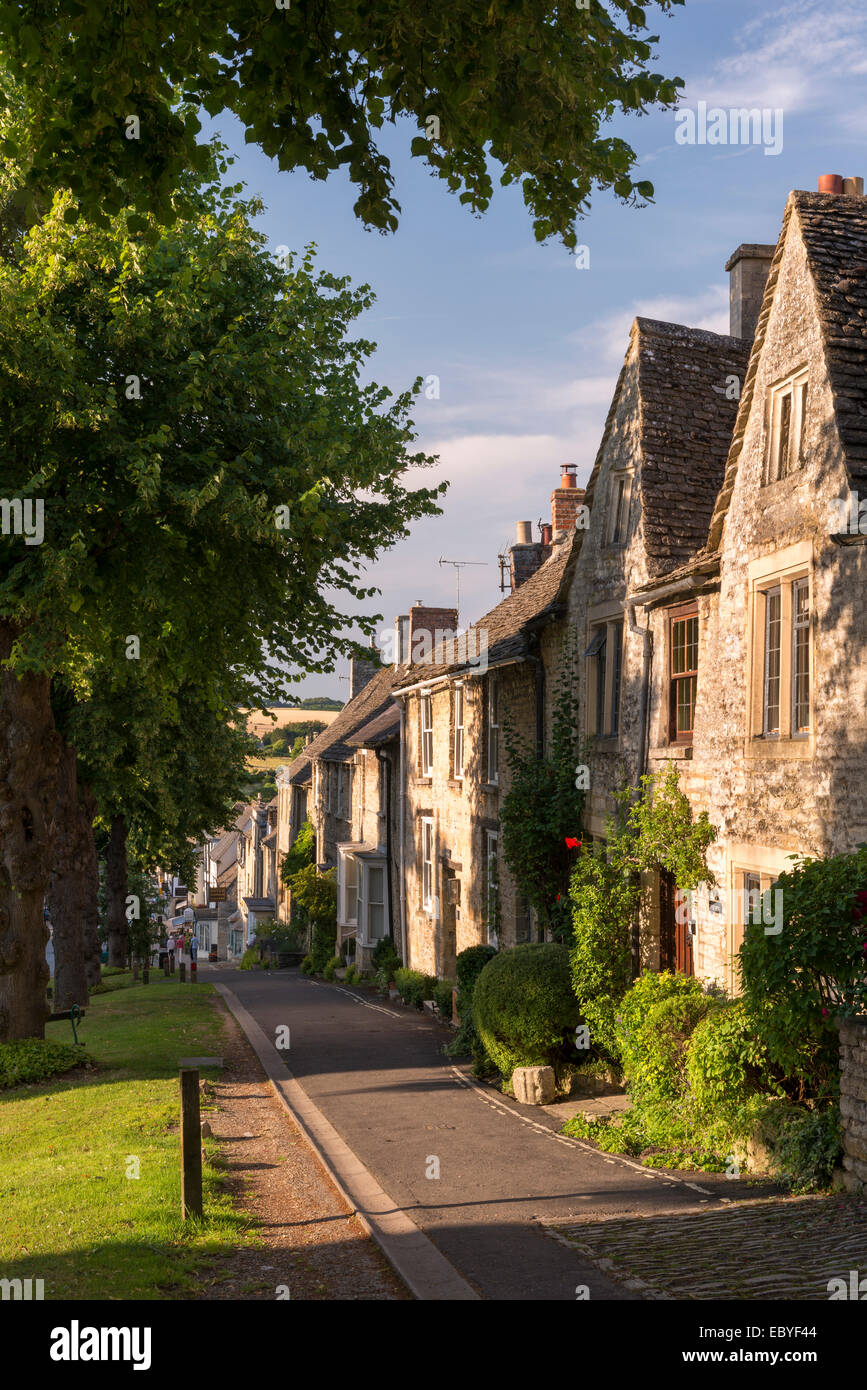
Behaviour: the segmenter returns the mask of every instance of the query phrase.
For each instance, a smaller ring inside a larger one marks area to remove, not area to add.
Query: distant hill
[[[300,702],[300,708],[311,710],[332,710],[336,711],[342,709],[343,705],[341,701],[328,697],[314,697],[305,699]]]

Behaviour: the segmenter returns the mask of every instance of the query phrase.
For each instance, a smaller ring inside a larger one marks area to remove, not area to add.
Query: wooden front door
[[[441,932],[440,953],[440,966],[441,978],[454,979],[456,974],[456,932],[459,889],[459,881],[455,873],[444,866],[442,881],[442,892],[440,928]]]
[[[688,919],[687,896],[678,889],[671,874],[666,871],[660,871],[660,969],[676,971],[690,976],[694,975],[693,947]]]

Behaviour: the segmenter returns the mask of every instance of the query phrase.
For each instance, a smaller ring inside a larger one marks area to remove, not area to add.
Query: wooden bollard
[[[134,963],[132,967],[132,977],[134,982],[138,981],[139,975],[139,968],[137,963]]]
[[[186,967],[184,962],[181,962],[178,967],[179,979],[179,983],[183,984],[185,982],[186,972]]]
[[[170,973],[170,964],[168,955],[165,955],[163,962],[163,971],[165,976],[168,977]]]
[[[191,984],[197,982],[197,964],[195,960],[192,960],[190,967],[190,980]]]
[[[202,1203],[202,1156],[199,1077],[199,1069],[183,1068],[180,1072],[181,1122],[181,1152],[182,1174],[181,1194],[182,1216],[185,1221],[191,1216],[201,1219],[203,1214]]]
[[[142,981],[143,985],[149,984],[149,969],[147,965],[142,968]]]

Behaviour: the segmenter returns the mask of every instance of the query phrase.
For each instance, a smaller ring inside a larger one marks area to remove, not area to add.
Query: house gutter
[[[638,776],[637,787],[641,786],[641,778],[647,770],[647,743],[649,695],[649,684],[652,661],[652,632],[650,628],[642,628],[638,626],[635,616],[636,606],[646,607],[648,602],[646,597],[633,596],[627,600],[627,608],[630,632],[641,637],[643,641],[643,668],[640,713],[640,735]]]
[[[392,766],[390,758],[381,749],[375,748],[375,756],[379,765],[384,766],[386,789],[386,868],[389,914],[389,923],[390,933],[393,938],[393,929],[391,919],[394,899],[393,894],[393,877],[392,864],[393,846],[392,823]],[[403,743],[401,738],[400,746],[402,755]]]
[[[401,700],[399,705],[400,711],[400,735],[399,778],[400,784],[398,825],[400,842],[399,860],[400,868],[400,892],[399,896],[400,910],[400,954],[404,967],[408,965],[406,942],[405,843],[406,796],[406,767],[405,746],[406,704]]]

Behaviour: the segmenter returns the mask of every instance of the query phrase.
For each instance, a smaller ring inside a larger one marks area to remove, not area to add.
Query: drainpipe
[[[392,767],[391,760],[386,753],[377,748],[375,754],[378,764],[384,767],[386,791],[386,869],[388,905],[389,932],[393,939],[394,933],[392,921],[393,901],[393,881],[392,862],[393,846],[392,823]]]
[[[630,631],[642,637],[644,650],[640,713],[640,738],[636,790],[640,789],[642,775],[646,772],[648,757],[647,742],[648,732],[649,688],[652,664],[652,632],[650,628],[640,628],[635,621],[635,608],[640,603],[645,606],[641,599],[634,597],[627,600],[627,607]],[[639,916],[637,913],[633,923],[632,940],[633,974],[634,979],[640,972],[641,949]]]
[[[652,664],[652,632],[650,628],[640,628],[635,621],[635,609],[637,605],[646,606],[646,600],[638,597],[627,599],[627,608],[630,632],[642,637],[644,650],[640,713],[640,737],[637,780],[637,788],[641,785],[640,778],[647,771],[648,752],[648,731],[649,687]]]
[[[399,868],[400,884],[399,888],[400,908],[400,925],[401,959],[404,966],[408,966],[408,957],[406,939],[405,876],[405,838],[406,766],[405,748],[406,744],[406,708],[404,699],[400,699],[400,756],[399,775],[400,787],[398,829],[400,846],[399,857]]]
[[[537,650],[529,653],[529,658],[535,665],[536,732],[537,758],[540,763],[544,757],[544,712],[545,690],[545,671],[543,661],[538,651],[538,638],[533,643]],[[541,943],[545,940],[544,926],[540,920],[537,924],[537,941]]]

